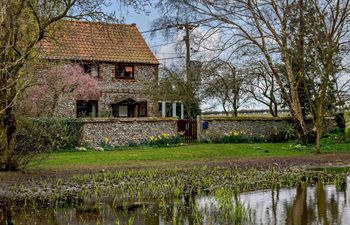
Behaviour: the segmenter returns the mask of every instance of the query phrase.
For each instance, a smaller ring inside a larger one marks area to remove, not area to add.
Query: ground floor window
[[[96,100],[90,100],[86,101],[82,100],[78,100],[77,103],[77,117],[97,117],[98,113],[98,101]]]
[[[138,102],[132,99],[126,99],[115,103],[111,104],[112,108],[112,115],[115,117],[146,117],[147,115],[147,103],[146,101]]]
[[[138,109],[138,116],[141,117],[146,117],[147,115],[147,103],[145,100],[144,102],[141,102],[137,105]]]
[[[158,111],[160,116],[165,117],[175,117],[183,119],[184,115],[184,108],[183,103],[179,102],[173,102],[162,101],[158,102]]]

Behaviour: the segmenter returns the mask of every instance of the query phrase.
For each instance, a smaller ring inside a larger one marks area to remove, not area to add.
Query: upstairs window
[[[132,65],[116,65],[115,68],[115,74],[116,78],[125,79],[134,79],[134,66]]]
[[[83,69],[84,73],[91,74],[92,68],[92,64],[90,63],[82,63],[81,65]]]

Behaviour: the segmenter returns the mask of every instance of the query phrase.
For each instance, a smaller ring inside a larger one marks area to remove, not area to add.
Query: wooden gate
[[[183,133],[184,142],[190,143],[191,142],[195,142],[197,139],[197,123],[195,119],[185,119],[181,120],[178,120],[178,132],[179,132]]]

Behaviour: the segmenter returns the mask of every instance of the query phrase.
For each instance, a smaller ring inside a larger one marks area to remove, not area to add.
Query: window
[[[166,102],[166,115],[164,116],[168,117],[172,117],[172,103],[168,102]]]
[[[138,116],[141,117],[146,117],[147,115],[147,103],[146,101],[144,102],[139,102],[141,103],[137,106],[139,107],[138,110]]]
[[[115,117],[146,117],[147,115],[147,101],[138,102],[132,99],[127,99],[111,104],[112,110],[112,115]]]
[[[77,117],[97,117],[98,113],[98,101],[96,100],[92,100],[88,101],[78,100],[77,103]]]
[[[128,105],[118,105],[118,109],[119,115],[117,116],[122,117],[128,117]]]
[[[133,117],[134,107],[135,106],[127,102],[121,102],[123,103],[113,104],[112,107],[112,115],[115,117]]]
[[[116,78],[129,79],[133,79],[134,77],[134,66],[132,65],[116,65],[115,68],[115,74]]]
[[[90,63],[82,63],[81,65],[83,69],[84,73],[90,74],[92,70],[92,64]]]
[[[97,77],[100,77],[102,75],[100,73],[101,69],[101,65],[99,62],[97,65]]]

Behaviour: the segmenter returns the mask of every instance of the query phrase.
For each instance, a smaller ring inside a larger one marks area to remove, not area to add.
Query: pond
[[[298,224],[350,224],[350,177],[347,177],[345,184],[339,187],[332,185],[325,185],[321,182],[311,186],[302,185],[292,188],[271,189],[237,194],[233,191],[229,191],[223,188],[206,194],[183,196],[169,199],[165,198],[152,201],[126,202],[116,204],[106,196],[97,202],[92,199],[72,205],[62,205],[54,207],[23,207],[19,206],[3,207],[0,211],[0,224],[29,224],[48,225],[53,224],[57,225],[76,224],[135,224],[139,225],[196,224]]]

